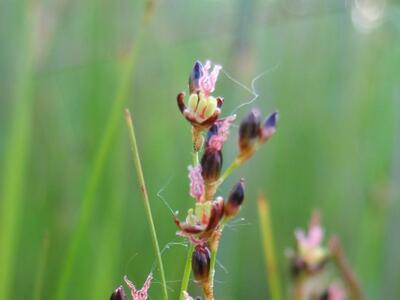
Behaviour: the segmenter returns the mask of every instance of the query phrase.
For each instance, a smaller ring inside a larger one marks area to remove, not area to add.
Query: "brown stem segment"
[[[361,289],[359,282],[356,277],[350,266],[346,257],[340,241],[338,237],[334,236],[329,240],[329,247],[333,258],[336,265],[341,273],[342,277],[346,284],[354,299],[359,300],[364,300],[366,299]]]
[[[206,300],[214,300],[213,294],[213,290],[212,286],[209,281],[207,281],[203,283],[202,286],[205,299]]]

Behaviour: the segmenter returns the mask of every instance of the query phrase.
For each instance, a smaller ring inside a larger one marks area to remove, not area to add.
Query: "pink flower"
[[[216,133],[211,136],[208,141],[208,147],[213,149],[219,151],[221,150],[224,143],[227,139],[229,134],[229,128],[232,122],[236,119],[236,115],[232,115],[230,116],[229,116],[224,119],[217,121],[216,125],[217,125],[218,129]]]
[[[203,73],[199,80],[199,85],[200,91],[201,91],[207,96],[208,96],[215,90],[215,86],[219,73],[222,68],[223,67],[219,65],[215,65],[213,69],[209,75],[209,70],[211,67],[211,63],[210,61],[206,61],[206,63],[203,68]]]
[[[337,282],[333,283],[332,283],[328,289],[328,299],[331,300],[345,300],[347,296],[346,292],[341,284]]]
[[[184,299],[187,300],[194,300],[193,297],[192,297],[185,291],[183,291]]]
[[[307,233],[301,229],[297,229],[295,232],[298,247],[297,248],[299,257],[305,264],[308,269],[312,271],[317,270],[321,264],[325,261],[327,254],[326,249],[321,245],[323,240],[324,235],[324,231],[320,224],[319,217],[318,213],[314,213],[310,223],[309,228]]]
[[[189,172],[188,176],[190,180],[190,195],[195,198],[196,198],[197,201],[201,201],[200,200],[203,195],[205,190],[204,185],[204,181],[202,175],[201,176],[202,170],[200,163],[199,165],[192,167],[194,166],[189,166],[188,168]]]
[[[152,274],[153,273],[150,273],[147,278],[143,286],[140,290],[137,290],[135,286],[127,277],[128,276],[124,276],[124,279],[126,283],[131,290],[131,293],[133,300],[147,300],[148,296],[148,290],[150,287],[152,279],[153,279]]]
[[[306,235],[304,231],[300,229],[296,230],[295,235],[298,242],[300,244],[309,248],[311,248],[318,247],[321,243],[322,242],[324,233],[323,230],[319,224],[314,224],[309,227],[308,234]]]

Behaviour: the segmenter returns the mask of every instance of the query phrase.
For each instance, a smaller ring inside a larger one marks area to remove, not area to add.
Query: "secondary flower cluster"
[[[138,290],[132,282],[125,275],[124,280],[125,282],[131,291],[131,295],[133,300],[147,300],[148,296],[148,289],[150,288],[151,282],[153,278],[151,273],[150,273],[147,278],[142,288]],[[127,297],[124,290],[122,286],[120,286],[113,292],[110,298],[110,300],[127,300]]]
[[[340,281],[327,281],[323,275],[327,272],[326,265],[331,258],[329,251],[323,244],[324,234],[324,229],[321,227],[319,215],[316,211],[312,216],[307,233],[301,229],[295,230],[296,244],[296,248],[294,252],[289,253],[289,257],[291,262],[291,267],[294,283],[294,288],[293,292],[297,295],[293,298],[300,299],[337,300],[344,300],[348,297]]]
[[[222,174],[223,160],[222,148],[228,138],[230,127],[237,117],[234,115],[220,118],[222,106],[224,102],[222,97],[215,97],[211,94],[215,89],[215,85],[222,66],[216,65],[210,73],[211,64],[208,60],[204,66],[197,60],[194,65],[189,77],[189,99],[185,105],[185,95],[182,91],[177,97],[177,103],[182,115],[191,123],[193,148],[196,155],[203,149],[200,161],[188,167],[190,184],[190,194],[195,200],[195,207],[189,209],[185,221],[180,221],[175,214],[174,220],[179,230],[177,234],[187,238],[195,247],[192,257],[192,268],[195,279],[202,285],[206,299],[212,299],[212,293],[210,285],[210,252],[217,249],[223,225],[237,214],[244,200],[245,193],[244,178],[236,183],[226,199],[215,195],[219,186],[230,173],[234,169],[250,158],[258,148],[260,144],[264,143],[275,133],[278,114],[274,112],[261,121],[260,114],[258,110],[252,110],[242,121],[239,128],[238,146],[239,150],[236,158],[230,167]]]

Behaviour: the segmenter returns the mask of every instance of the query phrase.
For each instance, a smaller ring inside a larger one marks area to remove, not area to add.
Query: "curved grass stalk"
[[[275,245],[272,228],[271,221],[271,216],[269,207],[268,202],[264,195],[260,195],[258,201],[258,210],[260,223],[260,230],[263,244],[266,267],[268,278],[268,282],[272,300],[282,300],[282,293],[279,272],[275,252]]]
[[[163,290],[163,296],[165,300],[167,300],[168,296],[166,280],[165,275],[161,254],[156,231],[154,223],[148,194],[145,182],[142,168],[140,158],[133,125],[131,116],[130,112],[126,108],[125,113],[126,122],[129,131],[130,145],[131,143],[132,158],[134,163],[138,181],[140,189],[142,193],[145,207],[146,214],[148,221],[149,226],[154,249],[159,267],[161,279]]]

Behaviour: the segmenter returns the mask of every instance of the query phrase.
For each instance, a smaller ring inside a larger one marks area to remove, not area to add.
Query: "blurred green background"
[[[117,0],[2,0],[0,6],[0,299],[106,299],[125,274],[140,285],[156,262],[129,151],[128,134],[124,125],[123,110],[127,106],[132,112],[161,247],[179,241],[169,210],[157,195],[160,191],[170,206],[182,214],[193,204],[188,195],[187,167],[191,160],[190,128],[177,109],[175,99],[176,93],[186,89],[187,77],[195,59],[209,59],[223,65],[226,72],[248,87],[256,76],[268,70],[255,84],[258,97],[255,103],[237,110],[239,120],[253,106],[259,107],[265,114],[277,108],[281,116],[277,134],[251,161],[237,171],[222,187],[219,194],[226,195],[235,181],[243,175],[247,182],[247,198],[239,219],[224,232],[218,260],[225,267],[217,269],[216,299],[268,299],[268,291],[258,226],[256,195],[263,190],[270,200],[275,237],[282,279],[288,279],[284,250],[294,244],[293,230],[305,226],[314,207],[320,209],[328,235],[336,232],[341,238],[350,261],[370,299],[400,299],[400,41],[400,4],[393,1],[365,0],[350,1],[318,0],[154,1],[153,8],[141,1]],[[184,247],[172,244],[163,254],[172,299],[177,299],[186,253]],[[222,73],[215,93],[226,97],[222,115],[227,115],[242,103],[251,100],[252,94]],[[236,156],[236,127],[224,149],[225,163]],[[156,270],[150,299],[161,299],[161,284]],[[132,74],[126,73],[134,56]],[[200,294],[193,283],[189,291]]]

